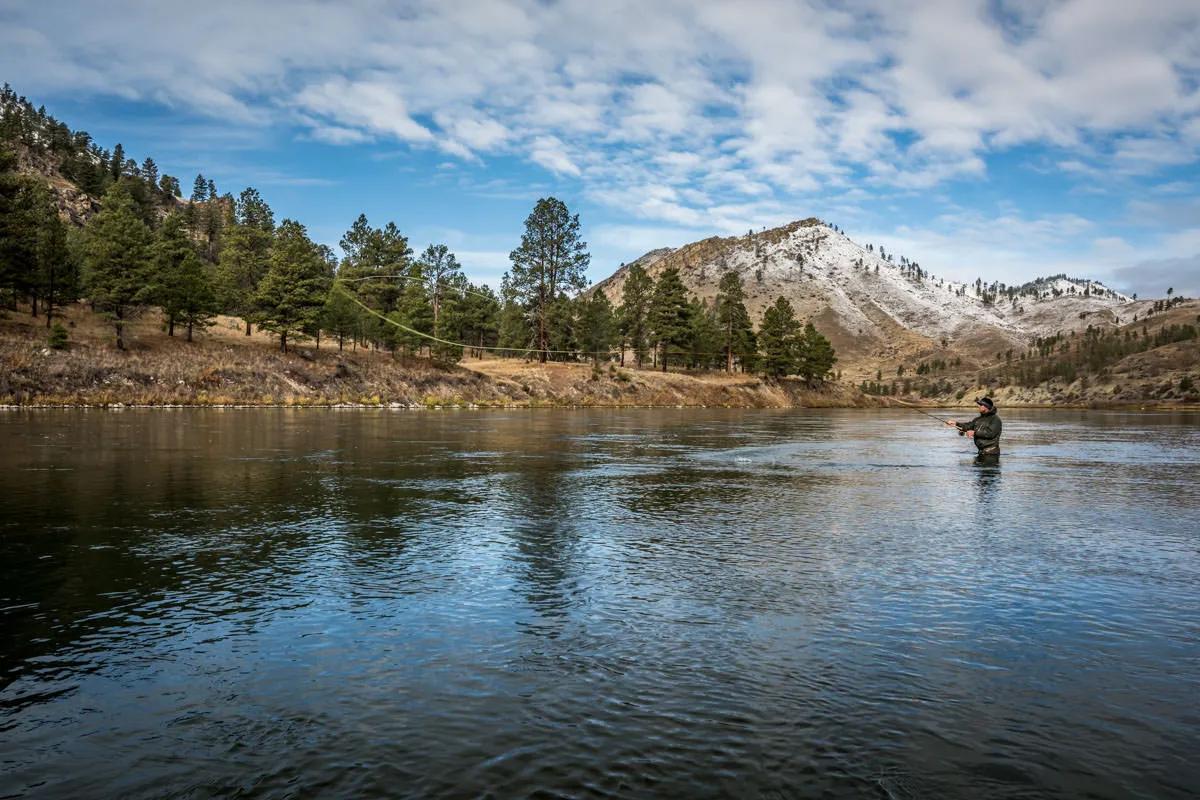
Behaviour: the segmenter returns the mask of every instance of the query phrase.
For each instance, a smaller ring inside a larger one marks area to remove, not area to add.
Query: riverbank
[[[282,354],[274,337],[257,331],[246,337],[241,319],[223,317],[189,343],[181,333],[168,337],[157,311],[144,314],[127,325],[128,350],[114,348],[111,326],[78,303],[65,312],[70,341],[61,351],[49,348],[43,319],[12,311],[0,319],[0,407],[233,406],[458,408],[611,407],[867,408],[897,406],[970,407],[973,397],[989,392],[1002,407],[1065,408],[1200,409],[1197,391],[1180,388],[1189,366],[1200,361],[1200,342],[1185,342],[1134,355],[1118,364],[1103,381],[1044,384],[1036,387],[976,386],[978,376],[965,374],[940,379],[946,390],[928,397],[870,395],[848,381],[813,388],[798,380],[767,381],[759,376],[718,372],[666,372],[614,364],[546,363],[496,357],[468,358],[456,365],[437,365],[425,358],[394,356],[388,352],[309,342]]]
[[[799,380],[768,381],[754,375],[668,372],[619,366],[536,362],[501,358],[470,358],[457,365],[438,365],[424,358],[394,356],[387,352],[309,343],[282,354],[273,338],[257,332],[247,338],[240,320],[225,317],[190,343],[182,335],[166,336],[158,313],[148,313],[127,326],[129,349],[120,352],[111,343],[111,328],[79,305],[66,312],[70,343],[60,351],[47,346],[44,321],[11,311],[0,323],[0,405],[25,407],[198,406],[531,407],[877,407],[883,403],[853,387],[833,383],[815,390]]]

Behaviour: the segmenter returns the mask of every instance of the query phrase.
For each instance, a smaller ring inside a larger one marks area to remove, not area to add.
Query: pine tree
[[[194,181],[192,194],[190,199],[192,203],[203,203],[210,199],[208,195],[208,183],[202,174],[198,174]]]
[[[55,309],[77,298],[79,291],[79,268],[76,255],[69,246],[67,227],[58,214],[56,205],[46,189],[39,186],[38,202],[41,219],[38,230],[36,292],[44,301],[44,309],[47,329],[51,327]]]
[[[404,347],[407,352],[419,353],[422,346],[430,344],[430,340],[419,334],[432,335],[433,321],[432,304],[420,264],[413,264],[409,272],[410,279],[406,281],[393,316],[399,322],[416,333],[396,328],[392,335],[396,344]]]
[[[471,335],[466,329],[469,310],[468,282],[461,273],[451,273],[436,285],[431,279],[426,285],[432,314],[436,287],[441,290],[438,312],[438,319],[430,324],[439,326],[434,334],[444,341],[430,343],[430,351],[433,358],[444,363],[456,363],[463,357],[464,347],[456,343],[469,341]]]
[[[190,200],[185,209],[185,218],[193,237],[197,237],[204,229],[206,225],[205,209],[200,206],[208,200],[208,185],[202,174],[198,174],[194,181]]]
[[[141,177],[148,187],[153,190],[158,189],[159,179],[158,167],[152,158],[148,157],[143,162],[140,171]]]
[[[493,345],[497,340],[500,318],[500,304],[495,292],[485,285],[475,285],[467,283],[464,292],[460,314],[462,324],[460,340],[481,348]]]
[[[176,212],[167,217],[160,229],[154,246],[153,295],[155,301],[160,304],[167,319],[169,335],[174,335],[174,328],[177,322],[187,326],[187,341],[193,341],[193,328],[209,326],[217,310],[217,299],[207,267],[196,253],[188,235],[183,218]]]
[[[61,350],[66,349],[69,343],[69,335],[67,329],[58,323],[55,323],[51,329],[48,339],[48,343],[49,347],[55,350]]]
[[[18,295],[31,294],[34,287],[37,257],[39,221],[34,182],[16,172],[17,161],[14,153],[0,148],[0,289],[8,294],[7,300],[10,307],[15,308]],[[31,302],[31,309],[37,308]]]
[[[726,372],[732,372],[735,352],[743,354],[752,351],[748,335],[752,333],[752,323],[744,302],[745,296],[742,279],[735,271],[729,271],[724,274],[719,282],[715,305],[716,321],[721,333],[720,346],[726,354]]]
[[[322,314],[322,326],[324,330],[337,338],[339,351],[343,350],[345,337],[353,335],[359,324],[360,309],[348,295],[353,289],[347,289],[345,285],[335,280],[327,298]]]
[[[243,191],[234,207],[236,217],[226,225],[217,271],[217,288],[220,305],[226,312],[242,317],[245,322],[245,335],[249,336],[255,308],[254,297],[258,286],[269,266],[274,220],[272,211],[254,188],[248,188]]]
[[[660,274],[655,284],[649,314],[651,341],[660,354],[662,371],[666,372],[670,353],[684,353],[689,343],[688,339],[691,327],[690,314],[691,310],[686,290],[680,278],[678,267],[670,267]]]
[[[381,313],[388,313],[397,310],[400,298],[410,278],[412,263],[412,252],[406,237],[401,234],[394,222],[389,222],[382,230],[371,227],[365,215],[360,215],[341,240],[339,245],[345,254],[339,273],[356,296],[373,309]],[[388,331],[379,329],[382,334]]]
[[[86,291],[96,309],[114,324],[117,349],[125,349],[124,325],[139,313],[147,299],[151,258],[151,233],[139,216],[133,201],[123,182],[112,185],[104,197],[101,210],[88,222],[85,249]]]
[[[790,303],[782,296],[766,310],[758,335],[760,348],[762,353],[762,368],[766,376],[776,378],[795,373],[798,365],[800,327]]]
[[[273,232],[275,227],[273,211],[255,187],[247,187],[240,194],[234,206],[237,223],[253,227],[267,233]]]
[[[548,324],[550,308],[562,292],[581,289],[586,285],[585,272],[590,260],[586,243],[580,237],[579,217],[570,215],[566,205],[556,198],[541,198],[525,221],[525,230],[519,247],[511,252],[510,283],[517,296],[530,310],[535,328],[540,361],[546,362],[551,334]]]
[[[304,225],[286,218],[275,231],[268,271],[260,283],[256,296],[257,315],[260,327],[275,333],[280,337],[281,350],[286,353],[288,337],[302,335],[303,330],[318,327],[330,285],[328,266],[317,247],[308,237]]]
[[[159,187],[163,194],[168,198],[176,198],[181,197],[181,188],[178,179],[172,176],[164,174],[161,178],[159,183]]]
[[[505,272],[501,285],[501,305],[498,329],[498,346],[506,349],[508,355],[514,355],[518,352],[527,350],[533,343],[534,333],[529,321],[529,315],[512,285],[510,275]]]
[[[430,244],[421,255],[419,262],[422,273],[427,282],[432,309],[432,331],[434,336],[439,336],[439,319],[444,297],[449,287],[461,273],[461,266],[452,252],[443,244]]]
[[[222,236],[225,225],[233,222],[234,205],[231,198],[223,199],[210,192],[204,215],[205,219],[204,231],[206,243],[205,256],[210,262],[217,262],[222,244]],[[210,180],[210,189],[215,188]],[[227,213],[231,218],[226,220]]]
[[[643,266],[639,262],[629,266],[622,292],[622,303],[619,309],[620,329],[628,345],[633,351],[637,367],[640,369],[648,353],[649,312],[653,293],[653,282]],[[624,355],[624,346],[622,352],[622,364]]]
[[[589,296],[581,297],[579,301],[579,343],[585,353],[591,355],[593,363],[598,365],[602,354],[606,360],[616,337],[617,329],[613,307],[603,291],[596,289]]]
[[[552,360],[565,361],[574,359],[576,350],[580,347],[576,304],[565,293],[561,293],[548,304],[546,311],[546,328],[549,337],[547,354]]]
[[[822,381],[829,374],[837,360],[833,347],[829,340],[817,331],[810,321],[805,326],[800,338],[798,372],[809,384]]]
[[[110,172],[113,181],[117,181],[121,178],[125,163],[125,156],[123,147],[119,142],[113,150],[112,157],[110,164]]]
[[[691,350],[691,364],[692,368],[708,369],[724,361],[719,355],[722,349],[723,332],[719,326],[714,309],[694,296],[690,302],[690,316],[691,326],[689,334],[689,342]]]

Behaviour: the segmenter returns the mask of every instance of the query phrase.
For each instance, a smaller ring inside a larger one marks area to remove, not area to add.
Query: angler
[[[991,398],[983,397],[974,400],[979,410],[979,416],[968,422],[946,421],[947,426],[953,426],[973,440],[980,456],[998,456],[1000,452],[999,441],[1002,430],[1002,423],[996,412],[995,404]]]

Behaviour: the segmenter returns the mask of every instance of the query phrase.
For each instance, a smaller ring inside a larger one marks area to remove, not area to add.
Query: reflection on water
[[[912,412],[636,411],[449,413],[219,410],[0,414],[0,796],[503,796],[1190,797],[1200,789],[1193,752],[1200,737],[1200,535],[1197,530],[1200,419],[1196,415],[1007,412],[1004,461],[976,462],[971,445]]]

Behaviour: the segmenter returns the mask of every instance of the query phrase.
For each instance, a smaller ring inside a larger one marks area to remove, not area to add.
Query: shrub
[[[48,339],[48,344],[52,349],[59,350],[66,349],[69,341],[68,331],[59,323],[55,323],[51,329]]]

